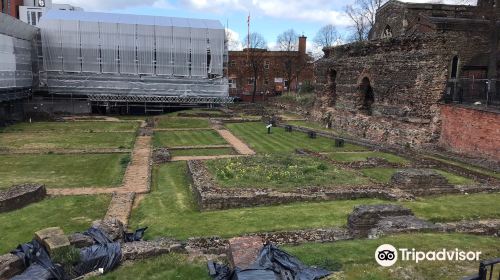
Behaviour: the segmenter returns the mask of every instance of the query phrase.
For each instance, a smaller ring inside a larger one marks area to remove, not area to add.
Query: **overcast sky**
[[[327,24],[335,24],[341,33],[348,32],[349,21],[343,11],[345,6],[355,0],[229,0],[54,0],[55,3],[66,3],[81,7],[88,11],[99,11],[151,15],[216,19],[224,25],[229,27],[240,40],[247,34],[247,15],[251,13],[251,32],[261,33],[267,40],[269,47],[273,48],[277,35],[288,29],[292,28],[308,37],[308,43],[311,47],[313,37],[320,28]],[[446,4],[464,0],[445,0]],[[429,1],[414,0],[410,2],[427,2]]]

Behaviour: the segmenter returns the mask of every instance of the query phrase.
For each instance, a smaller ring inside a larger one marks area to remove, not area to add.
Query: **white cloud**
[[[242,50],[243,48],[242,41],[239,33],[231,29],[227,28],[226,30],[226,34],[228,41],[228,49],[234,51]]]

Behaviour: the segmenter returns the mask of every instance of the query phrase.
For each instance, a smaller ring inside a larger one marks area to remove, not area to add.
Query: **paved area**
[[[112,199],[110,205],[104,219],[111,219],[115,218],[119,220],[126,226],[128,225],[128,221],[131,213],[135,197],[135,193],[113,193]]]
[[[230,144],[231,144],[236,151],[241,155],[255,155],[256,153],[247,145],[234,135],[228,130],[224,129],[217,129],[216,131]]]

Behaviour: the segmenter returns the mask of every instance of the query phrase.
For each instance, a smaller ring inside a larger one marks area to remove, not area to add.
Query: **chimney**
[[[302,35],[302,36],[299,37],[299,44],[298,48],[299,54],[304,55],[306,54],[306,45],[307,37]]]

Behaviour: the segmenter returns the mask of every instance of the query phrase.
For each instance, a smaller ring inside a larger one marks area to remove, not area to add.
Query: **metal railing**
[[[476,79],[455,79],[448,82],[444,96],[444,101],[447,103],[455,102],[456,103],[472,104],[488,106],[500,106],[500,80]],[[492,88],[492,83],[495,83],[496,87]]]
[[[490,260],[482,261],[480,264],[479,270],[477,275],[472,276],[461,279],[464,280],[496,280],[500,279],[500,270],[496,272],[499,272],[498,277],[497,279],[497,275],[493,274],[495,273],[495,265],[500,263],[500,258]]]

